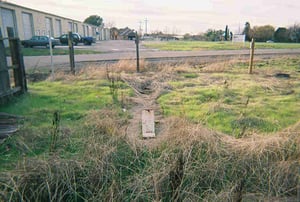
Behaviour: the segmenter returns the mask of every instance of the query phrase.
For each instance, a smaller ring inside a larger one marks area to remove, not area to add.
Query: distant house
[[[15,36],[19,37],[21,40],[30,38],[34,35],[48,35],[50,34],[54,37],[58,37],[63,34],[70,32],[68,31],[76,32],[84,36],[91,36],[99,40],[109,40],[110,38],[109,29],[95,26],[88,24],[72,19],[41,11],[36,10],[11,3],[0,1],[0,27],[2,31],[3,36],[7,38],[7,27],[13,28]]]
[[[113,29],[112,27],[110,31],[111,35],[111,39],[114,40],[132,40],[134,39],[136,35],[133,29],[127,28],[129,27],[118,29],[114,27]]]
[[[127,27],[126,28],[120,29],[119,32],[120,39],[125,40],[132,40],[135,36],[134,30]]]

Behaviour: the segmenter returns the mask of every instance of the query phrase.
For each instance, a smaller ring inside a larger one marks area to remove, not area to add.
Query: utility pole
[[[146,17],[145,22],[145,34],[147,34],[147,29],[148,19]]]

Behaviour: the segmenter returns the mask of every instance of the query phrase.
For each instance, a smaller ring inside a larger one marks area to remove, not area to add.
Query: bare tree
[[[300,24],[296,23],[292,26],[291,26],[288,28],[290,40],[293,42],[299,43],[300,41]]]

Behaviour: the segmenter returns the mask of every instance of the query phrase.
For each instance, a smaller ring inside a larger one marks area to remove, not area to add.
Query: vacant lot
[[[248,42],[243,43],[221,42],[215,42],[195,41],[170,41],[166,42],[142,42],[145,47],[151,48],[168,51],[187,51],[208,50],[234,50],[249,49],[250,43]],[[300,48],[300,44],[298,43],[255,43],[255,48],[260,49],[298,49]]]
[[[0,143],[0,200],[7,201],[43,201],[47,200],[60,201],[110,201],[184,201],[253,201],[296,200],[299,182],[300,140],[299,136],[300,84],[300,56],[256,60],[253,75],[247,73],[248,61],[234,60],[220,63],[173,65],[154,65],[142,63],[142,73],[135,73],[135,62],[121,61],[113,66],[93,67],[85,68],[74,76],[64,72],[57,72],[54,78],[39,81],[41,73],[36,70],[30,72],[29,93],[0,108],[0,112],[6,112],[23,116],[19,132]],[[157,138],[153,139],[142,139],[140,116],[143,108],[155,109]]]

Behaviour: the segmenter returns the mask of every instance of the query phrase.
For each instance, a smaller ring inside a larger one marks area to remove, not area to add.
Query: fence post
[[[10,81],[7,64],[6,56],[5,51],[4,40],[2,35],[1,28],[0,29],[0,94],[3,93],[4,93],[9,90],[10,90]]]
[[[16,67],[13,70],[14,74],[15,86],[17,87],[21,87],[21,91],[23,94],[26,90],[27,92],[27,83],[26,78],[25,67],[23,59],[23,56],[21,52],[21,44],[19,38],[14,38],[14,33],[13,28],[9,27],[7,27],[7,31],[9,39],[9,43],[11,54],[12,65]]]
[[[69,32],[68,37],[69,54],[70,62],[71,72],[74,76],[75,72],[75,66],[74,51],[73,36],[72,32]]]
[[[50,54],[51,68],[51,76],[53,81],[54,79],[54,73],[53,58],[53,50],[52,45],[52,41],[51,37],[52,39],[52,35],[51,31],[48,32],[49,38],[49,46]]]
[[[255,41],[252,37],[252,40],[250,44],[250,48],[251,48],[250,52],[250,56],[249,69],[249,74],[252,74],[253,66],[254,52],[255,45]]]
[[[137,59],[136,57],[137,63],[137,72],[139,73],[140,72],[139,59],[139,37],[137,31],[136,33],[136,37],[135,41],[136,47],[136,55]]]

